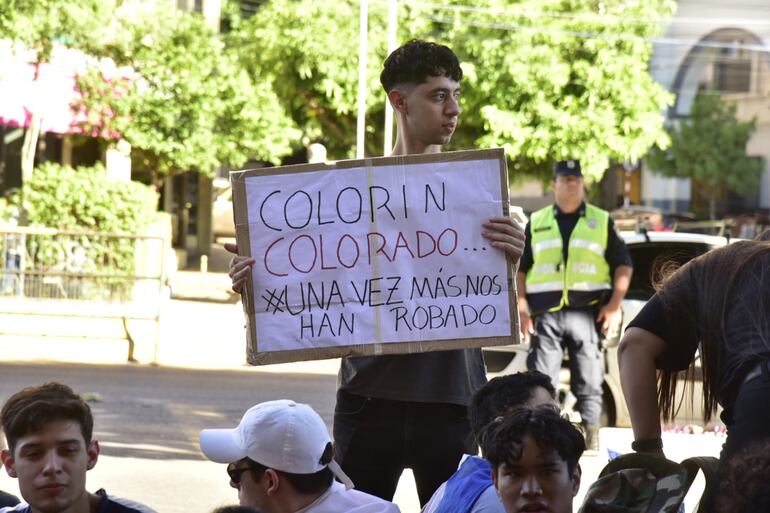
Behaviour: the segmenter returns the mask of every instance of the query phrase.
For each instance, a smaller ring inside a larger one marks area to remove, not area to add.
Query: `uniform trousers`
[[[562,364],[565,348],[569,354],[570,384],[571,390],[577,399],[577,409],[580,413],[584,424],[592,425],[599,424],[602,407],[602,386],[604,375],[604,361],[595,320],[597,313],[596,309],[565,309],[536,316],[533,320],[535,332],[532,336],[527,362],[528,370],[536,370],[548,375],[557,391],[559,386],[559,374]]]

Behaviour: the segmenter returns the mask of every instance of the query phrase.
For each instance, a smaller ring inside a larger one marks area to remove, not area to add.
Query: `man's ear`
[[[0,459],[2,463],[5,468],[8,475],[13,478],[16,478],[17,476],[14,466],[15,461],[12,454],[9,450],[5,450],[0,451]]]
[[[273,495],[277,494],[280,488],[280,479],[278,473],[273,469],[268,468],[264,471],[263,476],[265,480],[265,484],[266,490],[267,495]]]
[[[404,114],[408,114],[407,97],[406,93],[397,89],[392,89],[387,95],[389,101],[393,108],[398,112]]]
[[[577,463],[571,477],[572,485],[572,494],[574,498],[576,496],[580,488],[582,474],[582,470],[579,463]]]
[[[491,471],[491,476],[495,489],[498,490],[498,486],[497,479],[498,481],[497,474],[497,469],[495,468],[494,467]]]
[[[98,441],[93,440],[88,444],[87,451],[88,458],[87,465],[87,470],[91,470],[96,465],[100,451],[100,447]]]

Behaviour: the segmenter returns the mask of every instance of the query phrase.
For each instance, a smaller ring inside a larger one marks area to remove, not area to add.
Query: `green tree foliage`
[[[0,34],[18,44],[18,50],[33,52],[32,61],[38,70],[41,63],[49,61],[55,44],[91,51],[98,46],[98,42],[104,36],[110,14],[115,7],[114,0],[5,0],[0,8]],[[34,159],[40,132],[42,112],[32,112],[22,147],[21,164],[23,179],[29,179],[33,171]]]
[[[642,157],[653,143],[666,144],[662,112],[671,97],[649,74],[647,67],[652,48],[649,38],[658,34],[673,11],[675,2],[667,0],[634,1],[612,0],[597,2],[593,0],[485,0],[466,3],[470,9],[435,9],[430,15],[445,31],[444,38],[458,49],[468,69],[468,81],[464,89],[466,125],[470,121],[474,144],[482,147],[503,146],[513,161],[513,170],[533,171],[549,177],[553,161],[570,157],[579,158],[588,180],[600,178],[611,161],[632,161]]]
[[[50,57],[54,44],[62,44],[69,47],[91,50],[95,48],[99,39],[105,35],[109,17],[116,5],[114,0],[4,0],[0,8],[0,32],[3,36],[21,44],[27,49],[35,52],[36,62],[46,62]]]
[[[91,167],[72,167],[46,162],[37,167],[34,177],[25,185],[24,208],[30,224],[66,230],[87,230],[105,232],[135,234],[141,232],[142,228],[156,219],[157,194],[151,187],[135,182],[118,181],[109,177],[101,164]]]
[[[647,66],[651,50],[650,37],[658,34],[675,7],[671,0],[632,1],[543,0],[437,0],[431,3],[400,2],[398,41],[420,38],[446,43],[459,55],[465,72],[462,121],[451,148],[505,146],[514,171],[549,174],[553,160],[569,156],[580,158],[589,178],[599,178],[612,160],[634,160],[644,155],[652,144],[666,145],[662,111],[671,98],[649,75]],[[358,0],[337,0],[333,9],[327,3],[310,0],[271,0],[241,26],[243,57],[254,77],[271,82],[298,126],[305,128],[305,138],[325,142],[333,158],[352,157],[355,138],[358,50]],[[367,154],[382,154],[382,120],[385,98],[377,79],[385,54],[386,2],[370,2]]]
[[[697,95],[692,104],[689,120],[684,120],[677,125],[672,125],[668,130],[672,145],[666,151],[656,147],[649,153],[648,162],[652,168],[665,176],[694,179],[705,185],[709,191],[709,214],[713,220],[716,215],[716,200],[721,191],[728,188],[739,194],[745,194],[757,189],[764,164],[761,158],[747,156],[746,145],[757,127],[755,119],[743,122],[736,119],[736,105],[724,101],[715,91],[703,91]]]
[[[0,34],[3,34],[5,38],[14,39],[18,38],[21,27],[19,27],[18,18],[21,8],[21,6],[25,4],[25,0],[7,0],[0,5]]]
[[[225,46],[219,36],[197,14],[174,11],[164,4],[147,6],[135,2],[132,9],[124,8],[115,13],[115,35],[104,48],[118,64],[130,66],[133,74],[128,83],[108,82],[93,74],[83,78],[80,85],[85,94],[84,110],[105,114],[96,117],[102,131],[117,132],[133,146],[132,162],[137,169],[149,172],[156,179],[193,168],[211,174],[215,167],[224,164],[238,167],[251,158],[275,162],[291,151],[291,146],[300,136],[270,88],[257,83],[241,66],[234,52]]]
[[[254,78],[266,87],[272,87],[296,124],[303,129],[303,142],[322,141],[326,146],[332,159],[350,158],[355,155],[358,75],[359,0],[336,0],[332,2],[321,2],[310,0],[272,0],[262,5],[254,16],[238,24],[231,38],[234,47],[238,48],[241,60]],[[367,154],[382,155],[382,129],[384,106],[384,94],[379,83],[379,74],[386,52],[385,3],[370,2],[367,92]]]

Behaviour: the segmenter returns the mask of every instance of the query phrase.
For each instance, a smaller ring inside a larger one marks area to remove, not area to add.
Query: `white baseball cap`
[[[319,415],[308,405],[295,402],[291,400],[276,400],[258,404],[249,409],[243,416],[238,426],[232,429],[205,429],[200,432],[200,447],[205,456],[214,462],[223,463],[233,463],[246,458],[272,469],[294,474],[313,474],[327,467],[348,487],[352,487],[352,483],[332,457],[332,442],[325,424]]]

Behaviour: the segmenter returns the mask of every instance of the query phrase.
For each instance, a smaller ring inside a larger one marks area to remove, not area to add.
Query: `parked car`
[[[622,325],[613,330],[603,341],[605,361],[604,402],[602,424],[609,426],[630,427],[630,417],[621,391],[617,355],[617,347],[621,333],[654,293],[654,273],[663,262],[673,262],[680,265],[714,248],[723,246],[731,241],[727,238],[700,234],[669,232],[620,232],[630,252],[634,265],[634,271],[630,287],[622,306]],[[484,348],[484,354],[490,376],[526,371],[526,358],[530,344],[519,344]],[[696,354],[696,384],[693,391],[693,399],[690,407],[689,392],[675,419],[676,424],[702,424],[702,392],[700,368]],[[560,394],[569,404],[569,367],[564,363],[560,377]]]

